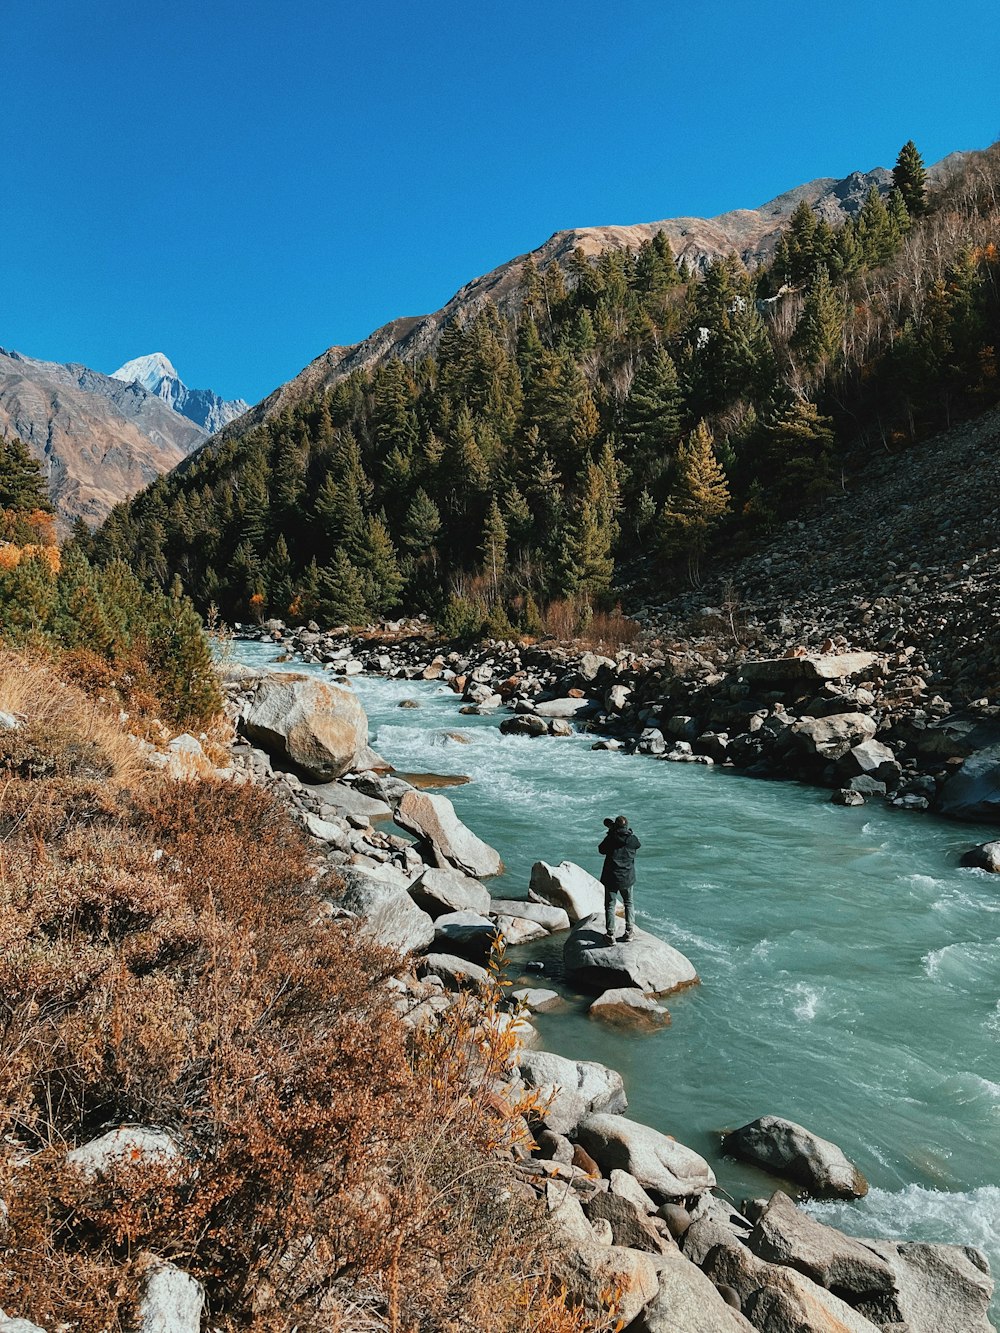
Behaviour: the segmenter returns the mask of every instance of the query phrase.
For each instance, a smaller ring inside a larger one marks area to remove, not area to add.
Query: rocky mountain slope
[[[504,314],[514,313],[520,304],[521,269],[530,256],[541,273],[556,263],[565,269],[577,248],[590,257],[609,250],[634,249],[660,232],[666,232],[678,261],[685,261],[694,269],[704,269],[711,260],[735,251],[751,269],[772,256],[779,236],[798,204],[805,199],[817,215],[834,226],[858,214],[872,185],[885,195],[892,186],[892,171],[879,167],[867,172],[854,172],[842,179],[820,178],[794,188],[755,209],[736,209],[710,219],[683,217],[638,224],[585,227],[556,232],[544,244],[528,254],[519,255],[462,287],[440,310],[428,315],[399,318],[379,328],[358,344],[332,346],[253,408],[225,433],[239,433],[336,383],[352,371],[369,368],[396,357],[410,363],[434,352],[444,328],[454,320],[466,320],[490,301]],[[928,169],[928,180],[934,184],[947,178],[968,154],[956,151]]]
[[[241,399],[226,401],[210,389],[190,389],[181,379],[169,359],[161,351],[151,354],[130,360],[113,373],[112,378],[128,383],[135,382],[161,399],[175,411],[189,419],[208,433],[213,434],[247,411],[248,404]]]
[[[45,467],[57,513],[66,525],[80,516],[92,524],[103,519],[112,507],[179,463],[207,437],[204,429],[172,409],[166,402],[134,381],[127,383],[76,364],[66,365],[38,360],[0,349],[0,432],[20,437]]]

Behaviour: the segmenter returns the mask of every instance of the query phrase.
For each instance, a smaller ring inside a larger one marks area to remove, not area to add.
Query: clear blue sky
[[[116,0],[34,0],[5,8],[2,145],[4,208],[0,345],[46,359],[75,360],[109,372],[132,356],[164,350],[188,384],[256,401],[331,344],[353,342],[392,317],[436,309],[464,282],[566,227],[643,221],[757,205],[803,180],[892,164],[901,143],[913,136],[928,163],[956,148],[984,146],[1000,135],[999,48],[995,3],[847,0],[827,5],[801,0],[604,0],[410,0],[177,0],[156,7]]]

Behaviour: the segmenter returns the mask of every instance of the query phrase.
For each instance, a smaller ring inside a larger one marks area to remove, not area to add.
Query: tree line
[[[610,600],[623,571],[653,570],[659,580],[698,581],[701,562],[717,536],[750,544],[788,516],[828,495],[849,452],[876,440],[894,449],[996,394],[997,255],[995,246],[997,151],[991,150],[947,188],[930,194],[920,154],[911,142],[901,150],[888,192],[872,189],[857,215],[835,228],[801,201],[769,262],[751,274],[733,254],[695,271],[677,261],[663,232],[638,247],[538,268],[530,256],[521,271],[519,309],[504,316],[491,305],[444,329],[434,355],[409,365],[397,360],[347,376],[331,389],[238,436],[221,439],[113,513],[94,538],[78,532],[78,543],[101,563],[117,559],[164,588],[177,575],[198,604],[234,619],[266,615],[351,623],[398,610],[429,610],[453,633],[536,631],[540,606],[567,597],[584,607]]]

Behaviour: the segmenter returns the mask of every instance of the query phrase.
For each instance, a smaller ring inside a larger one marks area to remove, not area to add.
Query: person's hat
[[[623,815],[620,815],[615,818],[614,823],[617,828],[624,829],[628,827],[628,821],[627,817]]]

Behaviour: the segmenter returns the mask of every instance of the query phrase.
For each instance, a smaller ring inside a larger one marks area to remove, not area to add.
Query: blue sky
[[[49,360],[74,360],[109,372],[134,355],[165,351],[188,384],[256,401],[333,343],[351,343],[393,317],[436,309],[466,280],[572,226],[643,221],[757,205],[804,180],[892,163],[901,143],[913,136],[928,163],[954,149],[986,146],[1000,135],[996,72],[1000,48],[994,3],[772,0],[674,0],[400,2],[396,0],[178,0],[155,8],[113,0],[33,0],[7,9],[0,142],[4,167],[1,345]]]

